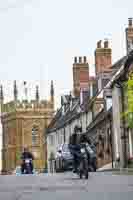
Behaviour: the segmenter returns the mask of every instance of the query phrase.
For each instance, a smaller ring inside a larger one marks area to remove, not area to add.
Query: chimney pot
[[[130,18],[128,19],[129,25],[130,26],[132,26],[132,18]]]
[[[101,48],[101,43],[102,41],[101,40],[97,42],[97,48]]]
[[[74,63],[77,63],[77,57],[74,57]]]
[[[104,48],[108,48],[109,47],[109,43],[108,40],[105,40],[104,43]]]
[[[82,57],[79,57],[79,63],[82,63]]]
[[[84,57],[84,63],[88,62],[87,61],[87,59],[85,55]]]

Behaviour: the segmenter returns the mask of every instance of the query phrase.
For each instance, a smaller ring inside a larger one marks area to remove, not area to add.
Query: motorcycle
[[[33,171],[31,165],[32,167],[32,159],[26,158],[24,161],[25,168],[24,169],[24,174],[33,174]]]
[[[78,172],[80,179],[82,179],[83,175],[84,175],[86,179],[88,179],[89,173],[88,158],[87,152],[86,149],[86,145],[84,145],[86,144],[82,145],[80,151],[81,155],[81,159],[80,160]]]

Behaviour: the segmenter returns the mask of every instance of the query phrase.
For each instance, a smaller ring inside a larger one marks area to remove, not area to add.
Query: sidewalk
[[[112,163],[108,163],[110,164],[105,165],[102,167],[97,169],[97,172],[108,171],[112,171],[113,170],[112,165]]]
[[[97,169],[97,172],[115,172],[113,173],[120,175],[118,174],[123,175],[129,175],[127,174],[132,175],[133,175],[133,168],[112,168],[112,163],[110,163],[106,165],[101,168]]]

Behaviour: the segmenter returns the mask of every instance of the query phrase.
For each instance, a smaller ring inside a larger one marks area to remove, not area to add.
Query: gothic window
[[[33,145],[38,145],[39,143],[39,133],[37,125],[36,127],[35,125],[32,129],[32,145],[35,146]]]

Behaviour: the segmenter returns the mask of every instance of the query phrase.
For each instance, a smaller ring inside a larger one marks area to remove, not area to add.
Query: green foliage
[[[129,128],[133,128],[133,74],[132,76],[133,73],[132,73],[129,78],[127,82],[127,91],[128,105],[128,124]]]
[[[129,77],[128,81],[124,82],[123,86],[124,92],[124,101],[126,101],[127,103],[126,109],[124,113],[121,114],[122,119],[124,116],[127,121],[128,125],[129,128],[133,128],[133,72],[132,72]],[[124,103],[126,102],[122,102]]]
[[[47,161],[45,161],[45,169],[49,168],[48,167]]]
[[[16,154],[16,160],[20,160],[21,157],[20,152],[17,151]]]

